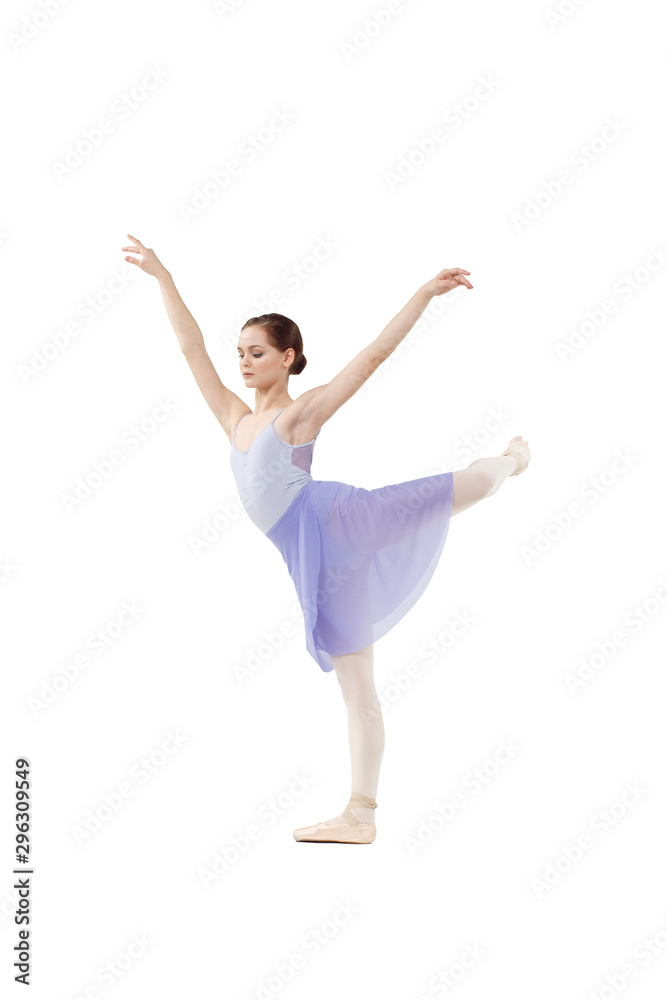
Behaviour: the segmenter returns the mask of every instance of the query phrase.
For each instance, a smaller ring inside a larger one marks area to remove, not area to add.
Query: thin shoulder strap
[[[286,406],[285,406],[283,407],[282,407],[276,415],[271,422],[273,424],[282,411],[282,410],[286,408]]]
[[[236,427],[233,434],[232,443],[235,443],[236,432],[241,421],[245,416],[250,415],[247,413],[242,415],[242,416],[237,423]]]

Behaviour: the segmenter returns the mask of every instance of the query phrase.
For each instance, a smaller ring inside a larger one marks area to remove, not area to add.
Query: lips
[[[243,373],[243,377],[250,376],[254,374],[255,373]]]

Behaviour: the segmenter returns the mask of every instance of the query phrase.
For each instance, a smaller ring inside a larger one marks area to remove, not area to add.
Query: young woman
[[[139,256],[124,258],[158,280],[164,304],[182,351],[206,401],[231,441],[231,467],[245,511],[283,555],[303,609],[307,650],[323,671],[336,673],[347,708],[352,792],[346,808],[337,816],[293,832],[297,841],[368,844],[375,840],[374,809],[384,744],[384,725],[373,677],[373,643],[387,632],[412,608],[429,583],[444,547],[451,516],[495,493],[506,479],[523,471],[531,460],[527,440],[514,436],[501,456],[477,458],[467,468],[368,490],[336,481],[313,480],[310,471],[314,445],[322,427],[399,345],[432,299],[460,285],[472,289],[465,270],[448,268],[423,285],[388,325],[329,382],[291,399],[287,380],[306,366],[301,335],[295,322],[275,312],[246,320],[238,339],[239,376],[254,393],[254,410],[222,383],[208,355],[200,329],[180,297],[170,274],[150,249],[128,234],[133,245],[121,248]]]

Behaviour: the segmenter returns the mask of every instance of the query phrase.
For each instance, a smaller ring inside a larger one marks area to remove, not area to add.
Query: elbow
[[[369,356],[369,361],[371,368],[369,375],[373,373],[387,358],[391,352],[379,344],[374,342],[370,345],[368,350]]]

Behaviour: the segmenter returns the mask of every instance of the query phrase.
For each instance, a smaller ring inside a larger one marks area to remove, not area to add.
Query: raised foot
[[[521,435],[512,438],[509,443],[507,449],[501,454],[513,457],[516,462],[516,470],[509,475],[513,476],[518,475],[526,469],[531,459],[531,455],[528,443]]]

